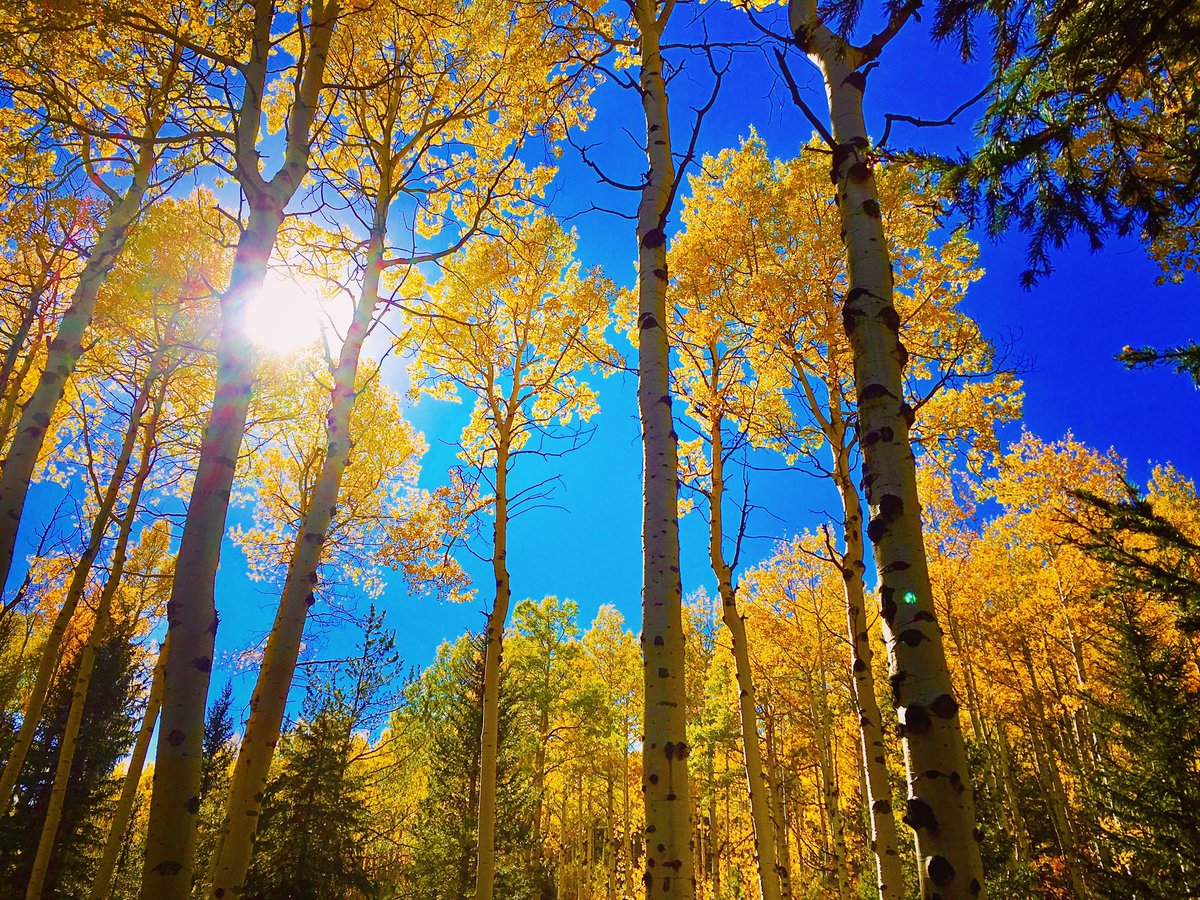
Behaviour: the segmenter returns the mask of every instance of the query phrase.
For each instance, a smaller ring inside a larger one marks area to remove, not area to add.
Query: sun
[[[329,325],[329,319],[317,291],[303,282],[275,273],[269,273],[260,291],[247,305],[244,322],[246,330],[251,340],[260,351],[270,356],[288,356],[315,344]]]

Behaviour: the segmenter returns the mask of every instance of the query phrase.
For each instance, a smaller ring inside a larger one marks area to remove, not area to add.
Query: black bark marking
[[[665,245],[665,234],[662,228],[654,228],[646,232],[642,239],[642,247],[648,249],[655,249]]]
[[[894,623],[895,616],[898,608],[894,600],[894,588],[886,586],[881,589],[881,613],[890,628]]]
[[[185,737],[184,733],[178,729],[174,729],[167,735],[167,741],[170,746],[177,747],[184,741]]]
[[[195,815],[199,810],[201,801],[198,796],[193,795],[185,802],[185,807],[190,814]]]
[[[891,688],[892,696],[893,706],[900,707],[900,696],[903,689],[903,684],[907,677],[906,673],[902,671],[890,676],[889,680]]]
[[[645,330],[658,327],[658,324],[656,319],[652,313],[642,313],[638,319],[638,326],[640,330]]]
[[[940,855],[935,855],[928,861],[927,870],[932,881],[939,886],[945,886],[951,883],[956,875],[956,871],[951,863],[944,857]]]
[[[881,516],[871,518],[868,524],[867,533],[869,540],[873,543],[878,543],[885,531],[887,523]]]
[[[942,719],[947,720],[956,716],[959,710],[959,705],[956,699],[950,693],[943,693],[934,700],[930,705],[930,711],[935,715]]]
[[[654,646],[665,646],[665,641],[662,635],[656,635],[653,640]]]
[[[916,647],[927,637],[918,629],[909,628],[901,632],[896,639],[911,647]]]
[[[882,309],[878,314],[878,318],[893,332],[898,333],[901,325],[901,320],[899,315],[895,308],[889,304]]]
[[[892,805],[889,799],[880,799],[873,801],[871,806],[872,814],[877,815],[890,815],[892,812]]]
[[[920,734],[927,732],[932,724],[928,711],[919,704],[911,704],[903,710],[904,716],[901,724],[905,733]]]
[[[164,860],[154,867],[153,872],[163,876],[173,876],[179,873],[183,866],[178,862],[171,860]]]
[[[863,212],[870,217],[877,219],[881,217],[881,210],[878,201],[872,198],[869,198],[862,203]]]
[[[889,523],[897,520],[903,515],[904,509],[904,504],[902,498],[894,494],[885,494],[880,498],[879,505],[879,509],[880,517]]]
[[[903,817],[903,822],[915,830],[926,830],[935,834],[939,829],[938,821],[931,807],[924,800],[914,797],[907,800],[905,813]]]
[[[892,397],[894,396],[885,385],[878,383],[872,383],[863,388],[859,395],[860,401],[869,401],[886,397]]]

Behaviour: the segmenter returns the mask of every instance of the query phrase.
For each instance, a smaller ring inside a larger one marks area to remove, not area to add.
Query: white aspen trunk
[[[26,900],[38,900],[42,897],[69,787],[71,773],[97,654],[110,632],[112,602],[120,585],[127,559],[129,543],[144,486],[149,475],[156,448],[156,429],[163,402],[164,386],[160,385],[152,414],[148,421],[138,468],[134,477],[126,510],[122,517],[110,571],[102,591],[94,623],[81,655],[73,688],[67,721],[61,741],[47,808],[26,893]],[[158,363],[156,359],[146,387],[157,377]]]
[[[775,840],[775,854],[780,874],[780,891],[782,900],[791,900],[792,896],[790,876],[790,853],[785,810],[784,783],[782,770],[777,757],[774,724],[769,713],[765,718],[767,764],[770,772],[769,785],[771,796],[771,810],[772,828]]]
[[[254,376],[256,354],[242,324],[246,305],[262,285],[282,218],[282,207],[270,212],[252,211],[250,225],[239,244],[229,291],[222,299],[222,322],[218,348],[217,384],[212,409],[201,446],[199,462],[177,559],[175,578],[167,608],[168,634],[174,650],[167,660],[153,782],[142,889],[143,900],[183,900],[190,896],[199,795],[204,717],[217,626],[214,587],[235,468],[245,429]]]
[[[112,816],[103,852],[88,895],[88,900],[104,900],[109,897],[113,879],[132,815],[151,738],[155,728],[162,699],[163,675],[170,641],[162,645],[153,673],[145,712],[138,732],[122,786],[122,790]]]
[[[494,892],[495,864],[495,829],[500,675],[502,659],[504,629],[511,597],[511,589],[507,564],[507,536],[508,514],[507,480],[510,436],[506,428],[502,428],[498,442],[495,484],[495,512],[493,562],[496,592],[492,610],[488,617],[486,633],[485,668],[481,741],[479,802],[475,899],[492,900]]]
[[[685,645],[682,624],[682,591],[679,558],[678,505],[678,452],[671,405],[669,348],[666,330],[668,280],[665,233],[675,175],[660,41],[669,4],[659,21],[657,0],[638,0],[632,5],[641,40],[640,89],[645,118],[649,167],[638,210],[638,399],[643,438],[643,643],[645,703],[642,780],[645,806],[646,871],[644,877],[647,900],[690,900],[696,895],[691,836],[691,802],[688,775],[684,669]]]
[[[35,679],[23,714],[22,723],[0,779],[0,812],[7,813],[37,727],[54,673],[58,665],[63,642],[112,519],[114,510],[137,443],[137,434],[150,397],[152,380],[158,373],[151,373],[142,386],[133,404],[110,480],[99,503],[84,550],[74,567],[63,603],[46,638]]]
[[[631,899],[634,895],[634,876],[633,872],[634,864],[633,831],[631,824],[631,808],[629,787],[630,775],[629,759],[630,755],[629,747],[630,737],[626,717],[625,734],[625,744],[623,750],[623,777],[622,784],[623,806],[623,839],[625,861],[624,870],[624,883],[625,897]]]
[[[843,308],[843,323],[853,353],[863,480],[871,515],[867,530],[879,574],[882,617],[890,654],[892,693],[899,717],[910,793],[904,820],[914,831],[922,896],[928,900],[956,900],[983,895],[983,869],[975,820],[973,791],[955,697],[936,616],[922,535],[915,462],[909,436],[913,412],[904,401],[902,377],[907,355],[899,337],[900,319],[893,302],[893,279],[862,106],[866,77],[859,67],[872,62],[818,21],[815,3],[792,0],[791,26],[797,42],[821,72],[826,85],[834,143],[831,176],[836,189],[847,257],[848,289]]]
[[[809,682],[815,696],[814,716],[817,726],[819,738],[818,766],[820,771],[822,798],[829,826],[831,851],[834,859],[839,899],[849,900],[850,894],[848,855],[845,839],[845,825],[841,807],[840,788],[836,764],[836,750],[832,726],[832,719],[828,698],[828,684],[829,672],[822,648],[819,652],[816,680]]]
[[[20,522],[28,490],[54,414],[64,394],[67,382],[82,356],[86,334],[92,322],[99,293],[125,245],[129,230],[140,210],[151,179],[155,161],[153,143],[160,126],[152,121],[143,134],[143,146],[125,191],[110,207],[104,226],[91,250],[70,303],[49,346],[45,367],[32,393],[23,406],[6,456],[0,469],[0,589],[7,581],[13,561]],[[11,785],[6,791],[0,785],[0,804],[7,806]]]
[[[848,636],[851,653],[851,685],[859,719],[860,749],[864,766],[871,834],[871,849],[875,859],[877,884],[881,900],[903,900],[904,885],[887,763],[887,750],[876,692],[872,649],[865,605],[864,575],[865,571],[861,501],[852,479],[846,433],[839,402],[835,411],[831,402],[831,434],[827,436],[835,452],[834,479],[842,501],[844,553],[841,565],[846,599]]]
[[[723,501],[724,491],[722,418],[716,415],[710,422],[709,435],[712,471],[709,499],[709,546],[710,564],[717,581],[722,604],[722,619],[730,634],[739,694],[739,717],[741,742],[750,803],[756,866],[761,900],[780,900],[780,862],[776,860],[769,793],[764,776],[756,709],[756,694],[749,654],[745,620],[738,611],[731,567],[724,558],[722,542],[723,532]]]
[[[275,621],[269,636],[250,705],[250,713],[238,753],[212,865],[210,895],[214,897],[240,896],[248,869],[262,801],[302,643],[308,613],[314,602],[320,564],[351,451],[350,421],[356,397],[355,384],[363,345],[377,304],[386,224],[386,205],[382,205],[375,217],[362,289],[334,371],[326,429],[325,457],[303,516],[291,556]]]
[[[21,313],[20,321],[14,330],[0,368],[0,391],[5,399],[3,410],[0,414],[0,447],[7,447],[20,389],[32,367],[36,354],[30,351],[27,346],[34,323],[38,321],[42,303],[49,287],[49,279],[57,274],[54,268],[60,264],[60,251],[55,251],[45,265],[44,274],[30,292]]]
[[[239,240],[228,290],[221,299],[222,317],[217,353],[217,378],[212,410],[200,447],[200,456],[177,560],[177,573],[168,607],[168,632],[174,649],[167,662],[141,889],[142,900],[187,900],[191,892],[199,795],[204,718],[217,626],[214,587],[237,459],[243,439],[254,380],[256,354],[244,327],[245,307],[262,286],[286,208],[308,169],[311,147],[311,130],[322,88],[326,58],[340,8],[336,1],[312,0],[306,56],[294,104],[288,116],[283,166],[269,182],[261,178],[257,147],[276,9],[273,0],[256,0],[249,60],[241,68],[245,83],[236,123],[236,173],[250,206],[249,224]]]

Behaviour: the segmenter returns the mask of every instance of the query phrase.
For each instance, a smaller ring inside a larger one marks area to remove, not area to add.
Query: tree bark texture
[[[882,617],[889,650],[893,700],[899,717],[910,790],[904,819],[915,835],[921,893],[926,900],[955,900],[983,895],[983,871],[974,813],[974,798],[955,697],[935,610],[922,535],[915,462],[909,434],[914,412],[904,401],[902,377],[907,355],[899,337],[900,319],[893,302],[893,279],[863,111],[867,67],[875,58],[841,39],[819,20],[814,2],[792,0],[789,21],[797,43],[822,74],[827,91],[833,140],[831,174],[842,223],[849,281],[843,307],[843,324],[853,353],[860,447],[863,455],[863,483],[870,512],[867,534],[872,543],[879,579]]]
[[[667,288],[666,227],[675,175],[660,40],[665,21],[658,20],[655,0],[637,0],[633,8],[641,39],[640,89],[646,125],[648,170],[638,210],[638,399],[643,441],[643,646],[645,698],[643,757],[643,788],[645,808],[646,871],[644,877],[648,900],[690,900],[695,897],[685,700],[684,645],[678,523],[678,442],[673,423],[667,321]]]

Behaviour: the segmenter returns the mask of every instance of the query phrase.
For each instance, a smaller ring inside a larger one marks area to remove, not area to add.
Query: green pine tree
[[[482,637],[470,634],[440,648],[437,660],[411,689],[405,716],[409,727],[423,729],[428,760],[428,791],[414,830],[415,846],[409,880],[412,900],[456,900],[473,894],[475,877],[476,829],[484,661]],[[541,869],[531,871],[528,862],[537,843],[530,824],[536,799],[530,763],[536,753],[527,736],[515,728],[517,691],[507,670],[502,673],[499,720],[499,748],[497,774],[497,897],[539,897],[550,891],[550,876]]]
[[[1100,883],[1101,895],[1118,900],[1200,896],[1200,727],[1200,697],[1191,671],[1190,650],[1162,613],[1155,611],[1153,604],[1129,593],[1113,597],[1111,613],[1114,636],[1101,676],[1112,697],[1096,704],[1093,718],[1107,751],[1105,765],[1091,786],[1101,827],[1117,861],[1116,871],[1105,872]]]
[[[86,702],[80,736],[70,775],[70,800],[64,810],[46,882],[45,895],[63,899],[86,896],[92,866],[105,840],[106,813],[120,784],[113,776],[115,765],[128,751],[133,739],[138,672],[134,649],[125,636],[117,636],[99,648]],[[0,821],[0,896],[23,896],[47,808],[62,735],[66,725],[78,663],[77,657],[66,660],[52,688],[18,785],[15,809]]]
[[[392,634],[382,628],[383,617],[372,609],[365,622],[362,647],[354,658],[314,668],[298,722],[284,734],[264,800],[261,819],[244,896],[266,900],[328,900],[377,897],[380,893],[371,876],[365,853],[369,840],[370,811],[367,805],[368,773],[361,764],[372,749],[361,733],[374,731],[392,705],[386,687],[395,681],[398,664]]]

